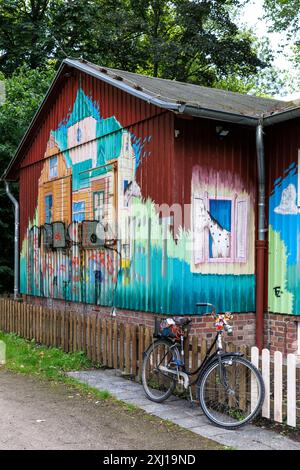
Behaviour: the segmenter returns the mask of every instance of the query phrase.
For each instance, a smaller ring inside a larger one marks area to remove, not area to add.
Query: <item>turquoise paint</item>
[[[219,311],[229,311],[238,312],[255,311],[255,275],[223,275],[191,273],[189,263],[175,258],[167,258],[167,272],[174,274],[169,277],[162,277],[162,251],[158,247],[151,252],[151,279],[149,284],[146,283],[146,274],[147,258],[142,246],[137,246],[137,255],[133,261],[130,270],[134,271],[137,281],[127,285],[123,285],[124,271],[120,272],[116,294],[116,304],[119,308],[134,309],[169,314],[188,314],[196,312],[195,303],[200,302],[213,302]]]
[[[20,293],[22,294],[26,294],[27,292],[27,265],[26,258],[25,256],[21,254],[20,261]]]
[[[93,117],[94,119],[99,120],[100,118],[100,112],[97,103],[93,102],[92,99],[87,96],[81,88],[79,88],[77,94],[73,107],[72,111],[67,121],[67,127],[70,127],[75,124],[84,119],[89,117]]]
[[[88,188],[90,184],[90,178],[88,170],[92,169],[92,159],[88,159],[84,161],[76,164],[73,164],[72,169],[72,189],[73,191],[77,191],[81,189]]]
[[[279,311],[282,313],[300,315],[300,273],[299,248],[300,216],[300,211],[297,212],[297,194],[299,190],[298,185],[298,166],[294,161],[290,166],[283,171],[284,176],[279,177],[274,183],[274,187],[269,198],[269,221],[271,229],[279,234],[280,239],[286,247],[287,252],[286,267],[286,273],[285,285],[281,287],[291,294],[293,299],[292,306],[289,311]],[[283,193],[287,188],[292,186],[295,188],[295,200],[290,200],[285,204],[289,204],[295,210],[276,212],[276,208],[281,207],[282,201]],[[278,264],[278,269],[281,269],[281,264],[283,261],[277,252],[274,248],[268,255],[273,258],[274,265]],[[269,289],[269,297],[274,295],[273,289]]]

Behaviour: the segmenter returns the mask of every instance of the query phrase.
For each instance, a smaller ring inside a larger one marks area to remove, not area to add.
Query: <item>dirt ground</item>
[[[99,449],[108,450],[125,449],[129,450],[144,449],[176,450],[211,449],[223,449],[219,444],[182,429],[174,425],[170,426],[163,421],[145,414],[142,410],[128,411],[110,400],[99,400],[95,397],[81,396],[78,391],[66,385],[40,381],[32,377],[14,374],[0,369],[0,450],[17,449]]]

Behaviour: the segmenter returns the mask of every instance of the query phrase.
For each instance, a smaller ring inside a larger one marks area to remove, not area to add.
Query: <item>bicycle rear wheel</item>
[[[198,389],[200,404],[205,414],[211,422],[218,426],[229,429],[234,429],[244,425],[252,420],[260,412],[264,399],[265,392],[263,380],[261,374],[251,362],[240,356],[226,356],[221,359],[221,367],[218,360],[209,365],[200,377],[198,383]]]
[[[167,399],[171,395],[175,388],[176,384],[176,376],[166,371],[166,370],[163,371],[159,368],[165,367],[171,370],[176,370],[176,360],[178,361],[180,357],[177,347],[169,341],[163,339],[159,339],[152,344],[145,353],[142,368],[142,382],[145,393],[150,400],[159,403]]]

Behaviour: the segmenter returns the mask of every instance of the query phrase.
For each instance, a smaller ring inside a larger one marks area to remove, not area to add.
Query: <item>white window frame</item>
[[[194,264],[213,263],[246,263],[248,256],[248,221],[249,205],[248,198],[238,197],[237,193],[231,198],[221,196],[217,198],[210,197],[206,191],[204,194],[194,194],[193,199],[193,209],[192,213],[193,221],[193,227],[194,245],[193,254]],[[231,201],[231,238],[230,257],[224,258],[211,258],[209,255],[209,229],[205,228],[200,236],[204,237],[201,241],[197,235],[196,219],[197,217],[197,200],[201,200],[208,211],[209,209],[209,201],[214,199],[215,200],[227,200]],[[238,239],[237,235],[238,227],[238,207],[242,202],[245,206],[244,211],[245,217],[240,232],[244,244],[243,251],[243,255],[239,255],[238,250]]]
[[[75,222],[79,222],[79,223],[85,220],[86,206],[86,201],[82,200],[80,201],[73,201],[72,204],[72,221]],[[74,208],[74,204],[82,204],[83,202],[84,208],[83,210],[74,211],[73,206]],[[83,219],[78,221],[79,220],[74,220],[74,216],[79,214],[84,214],[84,215]]]
[[[58,156],[54,156],[49,159],[49,175],[50,179],[58,177]],[[55,163],[53,167],[51,167],[51,163],[54,162],[55,160]]]

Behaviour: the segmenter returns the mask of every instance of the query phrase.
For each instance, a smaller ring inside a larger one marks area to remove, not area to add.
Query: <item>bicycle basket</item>
[[[180,328],[176,325],[173,319],[169,318],[161,319],[157,317],[155,319],[155,328],[153,336],[156,337],[162,337],[174,339],[178,337]]]

